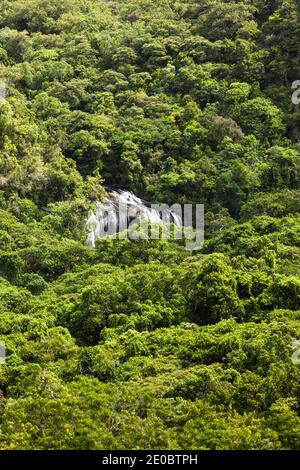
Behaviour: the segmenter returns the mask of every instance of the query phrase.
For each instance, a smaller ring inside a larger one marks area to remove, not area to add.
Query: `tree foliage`
[[[0,4],[0,80],[7,94],[0,102],[0,340],[6,342],[6,364],[0,364],[0,449],[268,449],[300,449],[300,368],[292,359],[295,345],[300,338],[299,217],[300,110],[291,103],[291,82],[300,78],[299,2],[288,0],[197,1],[193,0],[97,0],[2,0]],[[99,239],[95,250],[86,246],[86,215],[103,196],[106,187],[130,189],[151,202],[206,204],[206,240],[202,250],[190,254],[180,241]]]

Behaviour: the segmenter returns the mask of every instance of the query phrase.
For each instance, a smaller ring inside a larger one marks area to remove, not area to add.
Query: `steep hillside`
[[[231,1],[209,0],[0,0],[0,339],[6,352],[5,364],[0,363],[0,449],[300,449],[300,372],[296,349],[300,335],[300,178],[300,107],[297,103],[300,75],[300,9],[297,0],[253,0]],[[87,215],[103,197],[106,187],[129,190],[152,203],[205,204],[205,243],[201,251],[187,252],[183,242],[160,240],[99,240],[95,249],[87,246]]]

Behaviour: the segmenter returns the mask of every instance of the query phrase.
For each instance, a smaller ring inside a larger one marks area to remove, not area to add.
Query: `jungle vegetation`
[[[7,93],[0,101],[0,340],[6,343],[6,362],[0,365],[0,449],[233,449],[300,449],[300,368],[292,359],[294,345],[300,338],[300,178],[300,107],[291,103],[292,83],[300,78],[300,8],[297,0],[0,0],[0,79]],[[106,187],[129,189],[150,202],[205,204],[205,243],[201,251],[188,252],[181,242],[146,240],[140,241],[101,239],[93,249],[86,245],[86,214],[102,198]]]

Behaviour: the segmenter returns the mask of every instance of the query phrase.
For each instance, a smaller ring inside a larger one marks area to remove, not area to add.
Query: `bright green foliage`
[[[0,102],[0,340],[6,342],[6,364],[0,364],[0,449],[273,449],[300,449],[300,368],[292,358],[300,333],[300,225],[299,221],[300,109],[291,103],[292,83],[300,78],[300,9],[297,0],[177,0],[1,0],[0,5],[0,80],[8,93]],[[182,241],[99,239],[95,250],[86,246],[88,213],[103,196],[105,186],[131,190],[153,203],[204,203],[206,215],[205,245],[201,251],[187,252]]]

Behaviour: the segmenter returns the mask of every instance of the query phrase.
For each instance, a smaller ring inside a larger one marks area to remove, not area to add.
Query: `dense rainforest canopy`
[[[300,365],[292,359],[294,346],[300,338],[300,219],[300,107],[292,103],[292,84],[300,78],[300,8],[297,0],[0,0],[0,81],[5,92],[0,100],[0,340],[5,342],[7,360],[0,367],[0,449],[300,449]],[[187,252],[181,242],[145,240],[99,240],[95,249],[86,245],[86,216],[97,200],[101,200],[105,186],[130,190],[152,202],[205,204],[206,240],[202,251]]]

